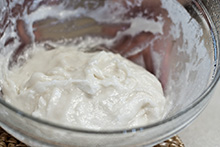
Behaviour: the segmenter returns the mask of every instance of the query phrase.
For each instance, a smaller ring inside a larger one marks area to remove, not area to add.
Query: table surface
[[[214,92],[212,98],[210,102],[203,112],[200,114],[198,118],[196,118],[191,125],[184,129],[179,134],[179,135],[186,147],[220,147],[220,82],[219,80],[218,84],[214,90]]]

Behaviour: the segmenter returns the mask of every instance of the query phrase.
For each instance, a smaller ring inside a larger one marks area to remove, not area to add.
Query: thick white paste
[[[61,124],[79,128],[100,129],[106,129],[129,128],[148,124],[156,121],[162,119],[165,113],[165,99],[161,85],[157,78],[143,68],[122,57],[119,55],[104,51],[91,53],[79,51],[73,48],[67,47],[59,47],[53,50],[47,51],[40,47],[36,47],[29,53],[31,55],[22,66],[15,66],[10,70],[4,71],[4,77],[2,89],[4,98],[7,102],[21,110],[34,116]]]

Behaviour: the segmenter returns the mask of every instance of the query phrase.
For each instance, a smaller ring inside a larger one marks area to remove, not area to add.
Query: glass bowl
[[[36,118],[17,109],[4,101],[3,95],[1,92],[0,105],[0,126],[17,138],[27,144],[33,146],[140,146],[152,146],[165,140],[173,136],[193,121],[205,107],[208,103],[215,86],[219,78],[219,38],[220,24],[219,20],[220,14],[220,6],[218,0],[200,0],[192,1],[188,0],[174,1],[170,1],[136,0],[138,1],[124,0],[119,1],[113,0],[74,0],[76,1],[46,0],[14,1],[2,0],[0,3],[0,46],[1,64],[4,56],[8,55],[12,51],[12,63],[17,60],[20,54],[34,43],[38,43],[43,44],[46,49],[53,49],[56,44],[74,44],[81,48],[86,48],[98,50],[109,50],[116,53],[120,53],[123,56],[144,67],[151,72],[155,74],[162,84],[166,98],[171,102],[166,105],[171,105],[171,109],[165,118],[160,121],[147,125],[129,129],[103,130],[99,131],[69,127]],[[144,22],[136,23],[140,17],[163,23],[162,33],[157,34],[153,33],[153,29],[146,31]],[[129,30],[137,24],[135,33]],[[90,42],[85,46],[84,41]],[[135,20],[133,24],[131,20]]]

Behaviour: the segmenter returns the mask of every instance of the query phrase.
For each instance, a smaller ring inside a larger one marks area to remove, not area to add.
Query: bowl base
[[[9,134],[4,130],[0,127],[0,147],[9,147],[7,146],[14,147],[28,147],[28,146],[18,140],[11,135]],[[171,138],[153,147],[184,147],[184,145],[180,138],[177,136],[175,136]]]

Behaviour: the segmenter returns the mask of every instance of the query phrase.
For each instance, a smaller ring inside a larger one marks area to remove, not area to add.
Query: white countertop
[[[179,135],[186,147],[220,147],[220,82],[219,80],[218,84],[214,90],[214,92],[210,102],[203,112],[199,115],[199,117],[194,120],[192,124],[180,132]]]

